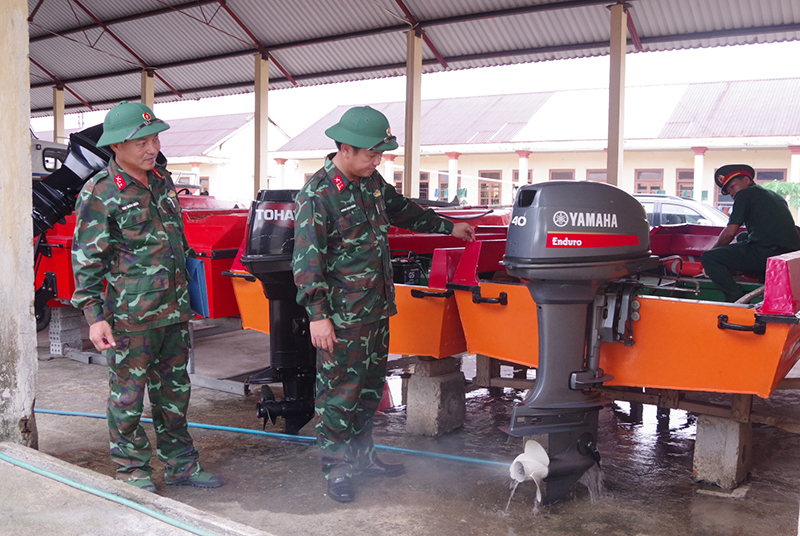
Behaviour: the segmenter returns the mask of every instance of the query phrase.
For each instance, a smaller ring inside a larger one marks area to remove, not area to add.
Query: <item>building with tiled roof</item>
[[[252,199],[252,184],[254,172],[254,113],[239,113],[204,117],[169,119],[170,129],[160,132],[161,150],[168,160],[168,167],[178,185],[191,185],[218,197],[224,199],[246,202]],[[269,132],[269,147],[273,150],[286,142],[288,138],[280,129],[271,124]],[[52,131],[37,133],[38,138],[48,141],[52,141]],[[69,129],[68,134],[82,129]],[[276,177],[271,175],[269,181],[274,182]],[[273,168],[278,171],[279,166],[274,163]]]
[[[800,78],[663,85],[626,88],[625,100],[625,163],[618,185],[631,192],[654,192],[690,196],[714,204],[727,201],[719,198],[713,183],[713,171],[725,163],[742,162],[755,166],[760,180],[800,180]],[[583,180],[605,180],[608,109],[608,89],[583,89],[521,94],[426,100],[422,102],[420,197],[452,198],[456,192],[448,177],[458,175],[458,192],[471,203],[510,203],[521,174],[529,182],[566,179]],[[335,150],[334,142],[324,135],[324,129],[338,121],[348,106],[336,108],[281,147],[274,155],[279,162],[295,162],[291,172],[285,171],[285,184],[297,187],[322,164],[325,155]],[[401,188],[404,138],[404,102],[370,104],[386,114],[401,147],[386,154],[382,173]]]

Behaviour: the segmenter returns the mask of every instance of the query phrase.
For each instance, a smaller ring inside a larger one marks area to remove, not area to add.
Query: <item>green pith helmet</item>
[[[150,108],[144,104],[122,101],[108,112],[103,122],[103,132],[96,146],[101,147],[141,138],[161,132],[170,128],[168,124],[161,120],[156,118]]]
[[[337,124],[333,125],[325,131],[326,135],[335,141],[355,147],[378,151],[386,151],[396,149],[398,144],[390,129],[389,121],[383,113],[368,106],[354,107],[346,111]]]

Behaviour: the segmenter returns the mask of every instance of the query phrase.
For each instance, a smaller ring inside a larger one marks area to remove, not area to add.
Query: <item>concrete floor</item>
[[[535,485],[529,481],[519,486],[509,506],[510,480],[507,467],[446,460],[425,456],[382,451],[382,458],[406,463],[408,475],[394,479],[372,479],[358,482],[356,501],[345,506],[327,498],[316,449],[310,441],[272,439],[264,436],[198,429],[192,431],[205,468],[223,478],[226,484],[217,491],[165,486],[162,474],[154,475],[160,495],[278,536],[363,534],[460,536],[467,535],[654,535],[798,535],[798,511],[800,496],[800,435],[769,427],[754,426],[754,466],[750,477],[736,494],[727,494],[695,484],[691,479],[695,416],[673,409],[669,427],[658,427],[654,408],[646,406],[641,422],[632,422],[627,403],[609,404],[600,413],[599,449],[603,457],[600,491],[592,498],[587,488],[579,484],[572,496],[554,505],[534,510]],[[508,463],[523,449],[519,440],[510,440],[497,427],[508,423],[510,407],[517,395],[509,391],[503,398],[491,398],[484,389],[469,393],[466,427],[438,439],[405,435],[403,410],[387,412],[376,417],[375,439],[380,444]],[[40,336],[40,370],[36,408],[104,414],[107,393],[107,372],[103,366],[82,364],[65,358],[50,358],[45,331]],[[62,460],[112,477],[114,468],[108,457],[107,429],[103,419],[37,414],[40,450]],[[223,377],[250,370],[261,361],[266,366],[267,335],[239,330],[196,340],[197,373]],[[256,395],[248,397],[194,387],[189,419],[194,422],[261,430],[262,423],[255,418]],[[768,401],[757,401],[756,408],[800,416],[800,393],[782,392]],[[266,426],[268,431],[282,432],[281,423]]]

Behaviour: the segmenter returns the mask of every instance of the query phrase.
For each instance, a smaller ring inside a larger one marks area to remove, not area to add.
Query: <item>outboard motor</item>
[[[45,233],[58,223],[64,223],[64,218],[74,211],[76,199],[84,184],[98,172],[106,167],[114,154],[109,147],[97,147],[96,144],[103,132],[103,124],[101,123],[70,135],[67,155],[61,167],[40,181],[35,181],[33,185],[33,235],[36,239],[34,250],[36,267],[43,256],[51,256]],[[37,323],[37,330],[43,330],[49,320],[47,302],[57,295],[57,281],[54,273],[48,272],[40,287],[36,289],[34,307]],[[159,164],[166,165],[167,160],[159,151],[156,160]]]
[[[537,305],[539,344],[539,364],[535,386],[520,405],[514,407],[508,432],[515,437],[548,434],[549,465],[543,502],[549,504],[563,497],[586,470],[599,461],[596,441],[600,404],[598,395],[583,391],[610,379],[598,366],[600,342],[617,340],[632,344],[630,319],[635,307],[632,290],[611,290],[610,282],[657,266],[659,260],[649,252],[649,226],[644,209],[633,197],[618,188],[604,183],[562,181],[523,186],[518,192],[508,233],[506,252],[503,262],[508,272],[524,281]],[[610,321],[611,330],[602,330]]]
[[[100,124],[70,135],[67,155],[61,167],[40,181],[35,181],[33,185],[33,234],[36,239],[34,247],[34,264],[37,268],[43,256],[51,257],[51,253],[46,238],[46,233],[58,222],[64,222],[64,218],[73,212],[76,198],[85,182],[106,166],[113,153],[108,148],[96,148],[96,143],[103,131],[103,125]],[[37,325],[37,331],[43,330],[49,322],[50,314],[48,303],[57,293],[56,273],[47,272],[42,283],[35,291],[34,309]]]
[[[100,124],[70,135],[67,157],[60,168],[42,180],[34,183],[33,190],[33,220],[35,237],[44,233],[74,210],[75,200],[84,183],[95,174],[106,166],[113,154],[109,148],[97,148],[96,144],[103,131],[103,125]]]
[[[296,303],[297,289],[293,281],[292,258],[294,243],[294,204],[298,190],[261,190],[252,205],[248,221],[248,239],[245,252],[241,260],[251,274],[260,280],[269,303],[270,335],[270,366],[250,376],[247,381],[251,384],[262,384],[262,400],[257,406],[257,417],[274,422],[279,415],[285,418],[285,433],[295,434],[313,417],[314,409],[316,370],[316,351],[311,342],[308,317],[305,309]],[[277,401],[268,383],[283,382],[284,399]]]

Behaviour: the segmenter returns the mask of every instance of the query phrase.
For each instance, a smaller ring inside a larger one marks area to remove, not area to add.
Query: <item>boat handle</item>
[[[752,332],[755,334],[761,335],[765,334],[766,328],[766,323],[756,319],[753,325],[751,326],[729,323],[727,315],[718,315],[718,329],[728,329],[738,331],[745,331]]]
[[[430,297],[443,298],[447,299],[453,296],[454,292],[451,288],[443,292],[436,292],[426,291],[418,289],[411,289],[411,296],[415,298],[421,298]]]
[[[480,287],[479,287],[472,291],[472,301],[477,304],[484,303],[492,303],[490,304],[498,303],[504,306],[508,305],[508,297],[506,292],[501,292],[497,298],[485,298],[481,296]]]
[[[223,271],[222,274],[224,276],[238,278],[242,278],[249,282],[256,282],[256,277],[248,273],[246,274],[240,273],[236,273],[229,271]]]

